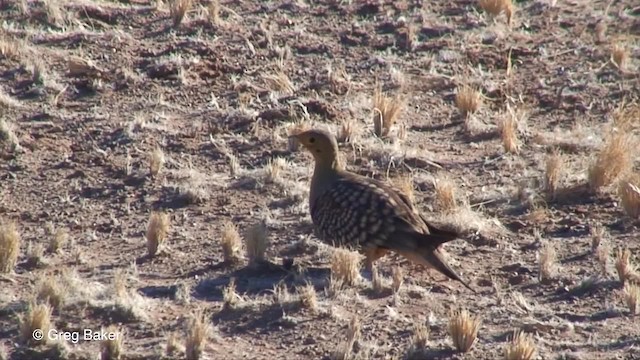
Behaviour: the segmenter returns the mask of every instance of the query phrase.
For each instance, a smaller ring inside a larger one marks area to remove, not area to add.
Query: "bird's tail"
[[[439,229],[429,224],[429,228],[430,234],[416,234],[412,236],[413,244],[413,251],[402,250],[398,252],[412,262],[420,264],[434,269],[448,277],[459,282],[475,293],[476,291],[453,270],[446,262],[442,253],[439,248],[442,244],[453,240],[459,237],[457,233],[450,231]]]

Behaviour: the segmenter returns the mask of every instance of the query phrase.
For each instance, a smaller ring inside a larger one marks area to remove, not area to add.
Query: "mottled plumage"
[[[310,190],[310,211],[316,235],[323,241],[336,246],[358,249],[365,254],[367,266],[370,270],[373,262],[390,251],[396,252],[413,262],[419,263],[435,269],[447,276],[460,282],[473,291],[444,261],[439,248],[443,243],[456,239],[459,235],[454,232],[438,229],[430,224],[419,214],[406,196],[379,181],[345,171],[338,160],[338,146],[334,136],[324,130],[309,130],[293,136],[308,150],[314,155],[315,167]]]

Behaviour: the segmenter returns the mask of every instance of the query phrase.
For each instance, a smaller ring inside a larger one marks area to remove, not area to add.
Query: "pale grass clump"
[[[601,188],[613,184],[619,177],[629,173],[633,165],[634,144],[633,137],[627,132],[622,131],[612,133],[596,157],[595,161],[591,165],[588,172],[588,179],[590,188],[595,191]]]
[[[331,90],[334,94],[339,95],[348,95],[350,91],[352,85],[351,80],[351,76],[347,72],[344,66],[340,65],[334,70],[330,65],[327,70],[328,74],[328,82]]]
[[[221,245],[223,253],[224,262],[230,264],[234,264],[239,262],[241,256],[240,254],[242,247],[242,241],[239,233],[236,226],[232,223],[227,221],[223,226],[222,234],[221,239]]]
[[[223,288],[223,309],[233,309],[242,301],[242,297],[237,293],[236,286],[236,282],[235,278],[231,278],[227,286]]]
[[[103,339],[100,344],[100,360],[117,360],[121,358],[123,351],[122,352],[123,342],[123,335],[115,325],[110,325],[105,331],[107,335],[107,338]]]
[[[336,140],[340,143],[353,143],[357,134],[357,122],[352,119],[343,119],[340,128],[339,126],[338,132],[336,136]]]
[[[472,114],[478,111],[482,104],[482,96],[481,92],[474,88],[466,84],[458,87],[455,99],[456,107],[461,111],[463,115],[467,117]]]
[[[173,23],[173,27],[176,28],[180,26],[192,5],[192,0],[172,0],[170,6],[170,15],[172,19]]]
[[[604,241],[601,241],[596,250],[596,259],[599,265],[601,271],[604,276],[608,276],[609,272],[609,264],[611,252],[611,247],[609,243]]]
[[[9,273],[13,271],[16,265],[18,259],[20,248],[20,236],[13,222],[5,222],[0,219],[0,273]]]
[[[349,286],[353,286],[358,283],[360,276],[361,259],[359,253],[343,248],[334,248],[331,259],[331,274],[334,279],[343,284]]]
[[[541,248],[538,253],[539,280],[544,283],[548,282],[554,278],[556,274],[557,260],[557,253],[555,247],[549,242],[544,242]]]
[[[640,315],[640,285],[633,283],[627,282],[624,286],[623,291],[624,299],[626,304],[629,309],[632,316]]]
[[[219,26],[222,25],[222,20],[220,16],[221,5],[220,4],[219,0],[212,0],[207,7],[207,12],[209,19],[213,25]]]
[[[355,315],[351,320],[348,327],[345,341],[341,342],[338,346],[333,353],[331,357],[332,360],[347,360],[352,359],[353,354],[353,350],[354,345],[359,339],[361,335],[361,324],[359,318]]]
[[[372,279],[371,283],[373,292],[378,294],[383,292],[385,289],[385,282],[383,277],[379,272],[377,266],[373,266],[371,270],[372,274]]]
[[[179,354],[184,353],[185,349],[183,345],[180,342],[181,335],[177,333],[172,333],[167,337],[167,341],[165,347],[165,354],[169,357],[173,357]]]
[[[269,159],[265,167],[264,172],[265,181],[268,183],[277,183],[282,181],[282,176],[285,171],[290,168],[290,164],[285,158],[279,157],[274,158],[276,159]]]
[[[169,218],[168,214],[161,212],[152,212],[147,228],[146,235],[146,240],[148,255],[152,257],[156,256],[159,252],[163,250],[163,247],[168,235],[169,229]]]
[[[12,151],[14,151],[20,148],[19,140],[15,132],[15,126],[11,123],[0,117],[0,144],[6,143]],[[8,107],[12,107],[17,104],[15,100],[2,92],[0,88],[0,104]]]
[[[62,228],[60,228],[55,231],[49,243],[48,250],[51,253],[59,253],[62,249],[67,243],[69,238],[69,234],[67,230]]]
[[[630,132],[634,130],[640,126],[640,104],[637,102],[628,103],[624,101],[612,112],[612,121],[614,126],[621,131],[625,131]]]
[[[547,155],[545,161],[544,188],[548,196],[554,199],[556,196],[563,174],[564,166],[564,159],[558,151],[554,150],[554,151]]]
[[[518,137],[518,125],[516,116],[514,112],[510,111],[504,115],[500,124],[499,128],[500,128],[501,137],[504,149],[508,153],[518,154],[520,150],[520,143]]]
[[[39,303],[31,302],[28,307],[27,312],[20,317],[20,340],[24,343],[31,345],[41,344],[45,344],[49,341],[46,335],[51,327],[51,321],[52,307],[47,303]],[[40,340],[34,339],[33,334],[36,329],[41,330],[44,336]]]
[[[409,173],[410,174],[402,175],[395,179],[395,183],[399,191],[407,197],[412,204],[416,203],[415,202],[415,186],[414,181],[413,174]]]
[[[446,212],[451,211],[455,209],[459,206],[458,193],[459,190],[452,179],[447,175],[443,173],[437,175],[434,180],[435,198],[435,202],[438,208],[439,209]]]
[[[244,237],[245,251],[250,265],[255,265],[264,262],[266,258],[266,252],[270,241],[267,227],[264,220],[249,227]]]
[[[157,176],[161,170],[165,162],[165,158],[164,153],[161,148],[158,147],[153,150],[150,155],[149,162],[150,175],[153,177]]]
[[[60,310],[64,304],[69,294],[69,289],[66,283],[64,282],[58,277],[48,275],[41,278],[36,282],[35,289],[35,299],[42,303],[47,303],[51,306],[52,310]]]
[[[515,331],[512,339],[510,343],[504,350],[504,360],[530,360],[534,358],[536,353],[536,349],[535,345],[531,336],[521,331]]]
[[[315,287],[310,282],[305,285],[297,288],[297,292],[302,306],[303,307],[310,310],[314,312],[318,309],[317,293]]]
[[[472,348],[477,338],[478,331],[480,327],[481,323],[480,319],[476,317],[472,317],[466,309],[459,310],[456,310],[451,313],[448,324],[448,331],[458,352],[466,353]]]
[[[388,136],[392,128],[397,121],[405,105],[405,102],[399,94],[394,97],[388,97],[383,94],[380,86],[376,86],[373,97],[372,103],[374,115],[373,114],[374,134],[379,137],[384,137]]]
[[[427,350],[428,340],[429,334],[429,330],[424,323],[419,322],[414,325],[412,338],[411,339],[411,344],[407,353],[407,359],[420,359],[425,357],[425,350]]]
[[[628,65],[629,59],[629,52],[626,46],[620,43],[617,43],[613,45],[611,52],[611,60],[616,67],[622,72],[626,71]]]
[[[295,93],[296,89],[289,77],[284,71],[278,71],[272,74],[263,75],[263,79],[268,87],[272,90],[276,92],[288,95],[292,95]]]
[[[28,267],[39,267],[45,264],[44,258],[44,254],[45,250],[43,245],[38,242],[35,243],[30,241],[27,245],[25,252],[25,259],[26,257],[25,265]]]
[[[640,173],[634,173],[621,180],[618,186],[618,194],[621,200],[622,207],[627,215],[634,219],[640,218]]]
[[[627,248],[623,249],[618,249],[616,256],[615,262],[615,266],[620,282],[624,283],[629,282],[636,282],[640,281],[640,277],[635,266],[631,260],[631,251]]]
[[[202,358],[207,341],[211,334],[211,328],[203,313],[199,313],[194,315],[189,323],[186,336],[185,345],[185,358],[188,360],[198,360]]]
[[[508,24],[511,25],[512,21],[513,13],[514,9],[513,4],[511,0],[479,0],[479,4],[482,9],[489,14],[493,18],[497,17],[504,12],[507,19]]]

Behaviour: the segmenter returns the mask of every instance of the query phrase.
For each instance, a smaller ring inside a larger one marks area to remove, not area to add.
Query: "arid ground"
[[[638,169],[640,9],[634,0],[518,1],[495,17],[474,1],[241,1],[160,3],[144,0],[109,2],[82,0],[8,0],[0,4],[0,219],[4,244],[20,244],[16,261],[4,248],[6,267],[0,277],[0,359],[94,359],[98,356],[126,359],[188,358],[221,359],[495,359],[504,357],[515,330],[522,330],[524,347],[535,347],[537,359],[640,359],[640,331],[637,274],[633,267],[640,250]],[[314,238],[307,200],[313,158],[288,140],[288,134],[310,126],[330,129],[339,137],[341,154],[349,170],[393,183],[412,197],[424,217],[461,230],[461,239],[443,245],[452,266],[478,290],[476,294],[436,273],[389,254],[378,263],[376,274],[338,265],[356,266]],[[466,354],[457,351],[449,331],[454,312],[463,308],[479,322],[476,341]],[[61,332],[118,331],[120,342],[61,339],[35,343],[30,333],[39,326]],[[382,111],[387,125],[375,135],[374,119]]]

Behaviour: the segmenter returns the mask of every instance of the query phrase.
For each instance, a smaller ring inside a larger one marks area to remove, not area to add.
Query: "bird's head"
[[[312,129],[288,136],[297,141],[313,155],[315,160],[318,165],[324,165],[334,167],[338,166],[338,145],[336,139],[332,134],[325,130],[316,129]]]

